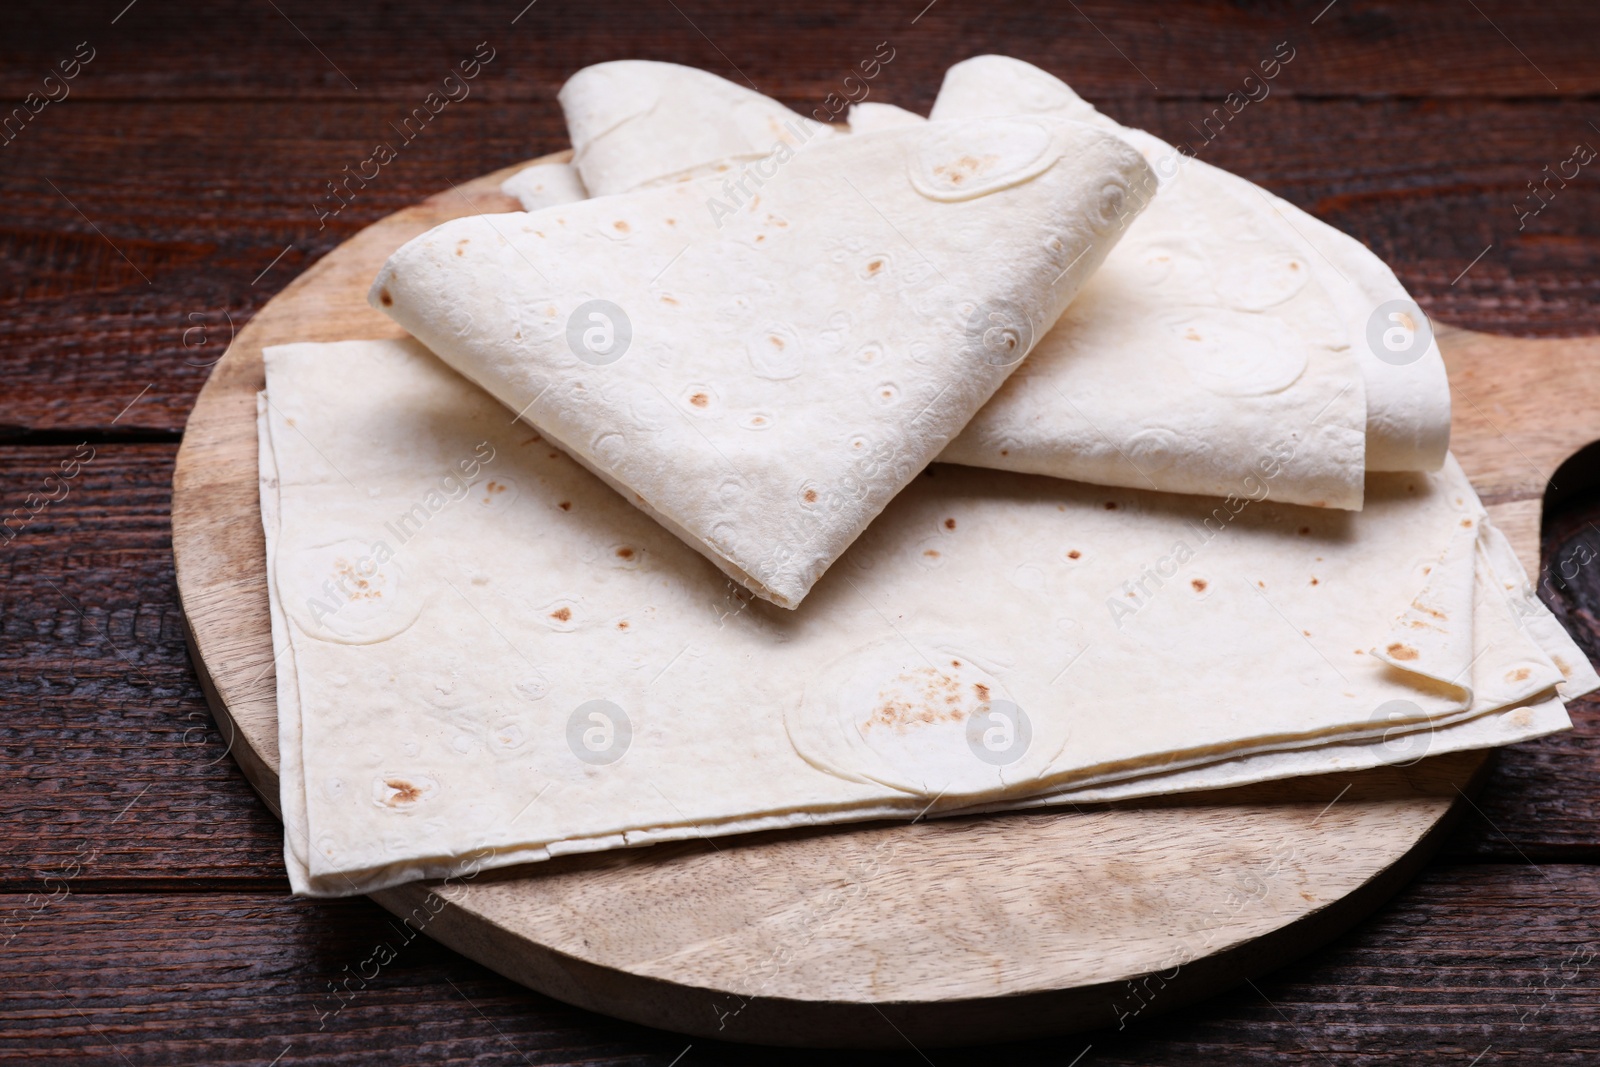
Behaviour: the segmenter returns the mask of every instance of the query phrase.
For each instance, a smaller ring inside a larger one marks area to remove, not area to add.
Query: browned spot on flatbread
[[[1419,653],[1416,649],[1399,642],[1395,642],[1387,646],[1386,651],[1391,658],[1403,661],[1410,661],[1415,660],[1419,657]]]
[[[625,560],[634,558],[636,550],[628,546],[621,546],[615,550],[616,556]]]
[[[932,558],[939,558],[940,554],[936,549],[926,549],[923,553],[925,557]]]
[[[570,608],[563,606],[550,614],[551,617],[563,622],[570,621],[572,614]]]
[[[698,392],[689,397],[689,402],[694,406],[701,408],[706,407],[709,402],[709,398],[707,394],[703,392]]]
[[[1568,664],[1559,656],[1552,657],[1554,663],[1563,676],[1567,678],[1572,678],[1572,670]]]
[[[947,530],[954,530],[957,526],[957,521],[952,517],[944,520],[944,525]]]
[[[1191,587],[1197,592],[1203,592],[1208,588],[1208,584],[1204,579],[1196,578],[1191,580]]]
[[[1507,682],[1517,682],[1526,680],[1531,675],[1531,670],[1526,667],[1521,667],[1508,672],[1505,677]]]
[[[930,667],[923,667],[905,672],[896,679],[898,685],[890,690],[880,690],[877,705],[862,725],[865,730],[877,726],[891,728],[899,734],[916,725],[958,722],[966,718],[967,712],[961,705],[961,686],[955,679]],[[907,693],[907,689],[920,692],[913,696]]]
[[[619,232],[624,233],[630,232],[631,228],[625,221],[618,220],[613,223],[614,228]]]
[[[1470,528],[1473,524],[1471,519],[1462,519],[1460,525],[1464,528]]]
[[[1320,580],[1314,576],[1310,578],[1309,584],[1315,586],[1320,584]]]
[[[369,576],[375,578],[378,570],[372,570],[369,575],[364,569],[353,566],[344,556],[335,559],[334,568],[339,588],[346,591],[348,600],[369,600],[382,598],[382,591],[371,587],[372,583],[368,580]],[[352,592],[346,588],[345,582],[352,582],[355,588]]]
[[[818,498],[817,492],[813,489],[807,489],[803,495],[804,500],[808,503],[814,503]]]
[[[948,180],[952,186],[960,186],[970,177],[975,176],[980,168],[987,163],[991,164],[995,162],[997,157],[991,155],[980,158],[967,154],[950,164],[943,164],[933,168],[934,173]]]
[[[1103,508],[1108,511],[1117,510],[1118,504],[1113,501],[1106,501]]]
[[[868,275],[874,275],[882,269],[883,265],[883,260],[872,260],[867,266]]]
[[[407,804],[415,803],[422,796],[422,789],[403,779],[386,779],[384,785],[394,791],[393,795],[385,798],[384,802],[387,806],[396,807]]]
[[[564,511],[570,511],[572,504],[570,501],[563,501],[558,504],[559,508]]]
[[[1067,555],[1069,559],[1075,560],[1081,558],[1082,553],[1078,550],[1074,549],[1068,551]]]
[[[988,685],[981,683],[974,683],[973,686],[975,693],[980,701],[988,701],[990,698],[990,691]]]
[[[629,624],[627,620],[622,620],[617,623],[617,628],[620,630],[626,630],[629,628]]]
[[[662,295],[661,301],[675,306],[679,305],[679,301],[669,295]]]
[[[380,302],[384,307],[393,306],[393,299],[387,288],[382,288],[379,293]]]
[[[1308,526],[1303,526],[1299,528],[1298,533],[1303,536],[1309,535],[1311,532],[1311,528]]]

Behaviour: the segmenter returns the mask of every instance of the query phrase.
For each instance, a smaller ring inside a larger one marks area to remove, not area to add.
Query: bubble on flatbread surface
[[[469,489],[468,499],[481,509],[492,512],[507,511],[520,495],[520,489],[516,482],[501,475],[494,477],[486,478],[472,484]]]
[[[1181,436],[1175,432],[1164,428],[1154,427],[1140,431],[1127,440],[1124,450],[1125,458],[1142,474],[1152,474],[1169,468],[1175,462],[1176,457],[1189,449]]]
[[[1109,180],[1103,184],[1097,195],[1089,206],[1086,213],[1091,227],[1097,234],[1106,234],[1115,229],[1129,214],[1129,193],[1126,184],[1116,180]]]
[[[531,671],[513,683],[513,688],[517,694],[529,701],[536,701],[542,699],[549,693],[551,686],[549,681],[541,672]]]
[[[1290,253],[1281,252],[1261,255],[1244,255],[1214,264],[1212,277],[1213,287],[1222,301],[1229,306],[1242,311],[1261,311],[1285,302],[1304,289],[1312,275],[1306,260]]]
[[[804,354],[801,336],[793,326],[786,323],[772,323],[745,342],[749,362],[757,377],[769,380],[787,380],[798,376],[804,368]]]
[[[899,638],[864,648],[819,673],[819,680],[852,747],[863,745],[886,765],[882,768],[903,788],[915,788],[933,794],[994,786],[996,768],[1019,760],[1031,742],[1031,730],[1020,751],[1002,736],[1005,724],[985,718],[976,730],[981,745],[986,731],[999,727],[987,740],[1000,742],[1000,760],[975,759],[968,732],[972,716],[987,716],[998,702],[1011,700],[1002,683],[969,654],[934,635],[906,635],[911,645]]]
[[[626,438],[620,432],[605,432],[596,437],[591,446],[591,452],[602,464],[613,469],[620,463],[627,450]]]
[[[1169,317],[1164,323],[1174,338],[1184,367],[1197,385],[1219,395],[1240,397],[1265,395],[1280,392],[1296,382],[1309,364],[1308,344],[1289,326],[1273,316],[1217,309],[1192,308]]]
[[[407,629],[418,618],[427,597],[408,578],[402,561],[391,556],[392,549],[385,542],[348,539],[279,553],[277,575],[280,599],[289,616],[311,637],[340,644],[368,644],[390,639]]]
[[[983,302],[963,301],[950,310],[958,327],[965,335],[959,354],[963,360],[995,366],[1011,366],[1021,361],[1032,348],[1037,336],[1034,322],[1024,307],[1010,300],[988,300]]]
[[[909,162],[911,184],[920,194],[938,201],[968,200],[1024,182],[1045,171],[1056,160],[1050,131],[1042,124],[1021,119],[987,119],[974,121],[932,124],[924,129]]]

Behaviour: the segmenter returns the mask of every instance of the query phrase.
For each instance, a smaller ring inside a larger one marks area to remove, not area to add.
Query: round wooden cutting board
[[[1311,950],[1360,919],[1411,877],[1489,762],[1483,752],[1430,757],[1414,765],[1116,805],[764,834],[564,858],[453,882],[405,885],[373,897],[447,945],[509,977],[564,1001],[645,1024],[721,1039],[797,1045],[928,1047],[1127,1025],[1200,998]],[[196,401],[178,457],[171,505],[176,571],[192,657],[215,716],[247,778],[275,812],[278,808],[276,703],[258,492],[255,393],[263,387],[262,347],[287,342],[403,337],[401,329],[366,305],[366,289],[383,260],[404,242],[453,217],[519,209],[497,187],[513,168],[472,181],[379,221],[327,255],[270,302],[236,338]],[[1456,401],[1454,451],[1531,571],[1536,570],[1540,501],[1547,477],[1600,427],[1600,341],[1514,341],[1440,328]]]

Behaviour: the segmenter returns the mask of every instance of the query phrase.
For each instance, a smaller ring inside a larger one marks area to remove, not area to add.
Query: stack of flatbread
[[[394,251],[370,296],[412,339],[269,347],[258,423],[278,695],[287,864],[297,893],[335,895],[571,853],[783,827],[1149,796],[1392,763],[1526,739],[1569,726],[1562,704],[1600,681],[1543,605],[1448,450],[1449,388],[1425,319],[1373,253],[1259,188],[1102,116],[1053,76],[1016,60],[983,56],[952,68],[928,119],[882,104],[857,106],[847,129],[822,126],[719,77],[667,64],[618,61],[580,71],[562,90],[574,161],[533,167],[505,183],[528,211],[450,221]]]

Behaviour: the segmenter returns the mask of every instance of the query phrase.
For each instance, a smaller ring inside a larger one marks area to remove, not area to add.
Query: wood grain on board
[[[818,1052],[742,1046],[672,1034],[606,1019],[527,991],[414,932],[365,899],[311,903],[259,893],[103,894],[71,884],[67,894],[42,907],[19,894],[0,895],[0,929],[13,933],[0,1008],[0,1062],[111,1065],[233,1062],[284,1067],[432,1063],[525,1066],[529,1063],[621,1067],[685,1067],[812,1067]],[[838,1067],[984,1067],[999,1062],[1025,1067],[1065,1067],[1090,1047],[1078,1066],[1115,1067],[1208,1063],[1248,1067],[1342,1063],[1462,1067],[1490,1049],[1480,1063],[1533,1063],[1572,1067],[1594,1063],[1600,946],[1586,917],[1600,907],[1600,883],[1588,867],[1512,865],[1432,867],[1402,891],[1390,906],[1318,955],[1195,1006],[1158,1016],[1162,992],[1145,992],[1149,1009],[1129,1019],[1126,1029],[979,1049],[916,1050],[903,1042],[890,1051],[825,1053]],[[1124,1011],[1138,1002],[1123,989]]]

